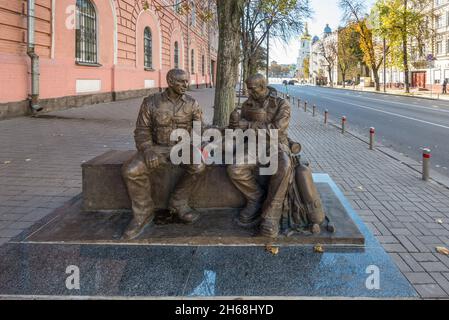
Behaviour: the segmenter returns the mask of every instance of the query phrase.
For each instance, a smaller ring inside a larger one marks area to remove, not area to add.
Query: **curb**
[[[422,164],[391,149],[382,145],[376,144],[373,151],[378,151],[391,158],[397,161],[411,169],[417,173],[422,174]],[[447,189],[449,189],[449,178],[430,168],[430,180],[438,184]],[[366,138],[359,135],[360,134],[355,133],[350,130],[346,129],[346,133],[352,136],[368,145],[369,145],[369,142],[365,140]],[[341,126],[339,126],[333,122],[328,120],[328,124],[333,126],[341,131]]]
[[[401,94],[380,92],[374,91],[370,91],[356,90],[344,88],[339,88],[323,86],[316,86],[318,87],[326,89],[340,90],[345,91],[357,92],[366,93],[372,93],[387,96],[393,96],[409,98],[421,99],[434,101],[438,101],[449,102],[449,99],[443,99],[426,97],[409,95],[405,95]]]

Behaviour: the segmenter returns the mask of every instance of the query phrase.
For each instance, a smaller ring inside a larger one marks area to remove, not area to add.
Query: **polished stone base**
[[[417,297],[416,293],[375,238],[352,209],[341,192],[327,175],[315,175],[317,184],[325,183],[330,187],[342,206],[365,238],[363,249],[358,245],[323,245],[324,253],[315,253],[313,245],[281,245],[277,255],[267,252],[264,246],[193,246],[155,245],[140,243],[65,243],[61,240],[64,231],[55,229],[53,235],[61,236],[53,242],[49,239],[39,240],[45,233],[45,226],[51,226],[57,216],[49,217],[11,242],[0,247],[0,297],[81,297],[148,297],[152,298],[167,297],[306,297],[375,297],[404,298]],[[69,266],[79,267],[80,288],[71,290],[65,286],[70,273],[66,273]],[[373,273],[379,276],[378,286],[371,287]],[[90,229],[89,234],[100,235]]]
[[[237,225],[234,221],[238,214],[238,210],[210,209],[198,210],[202,214],[200,220],[191,225],[178,223],[169,216],[168,212],[160,211],[152,225],[148,226],[138,239],[126,243],[154,244],[159,245],[262,245],[266,244],[279,245],[321,244],[344,245],[364,245],[364,238],[332,188],[327,182],[316,184],[321,196],[325,212],[336,229],[335,233],[328,232],[324,223],[321,234],[313,234],[308,231],[289,235],[280,235],[276,240],[257,236],[257,228],[245,229]],[[86,243],[124,243],[120,239],[131,218],[131,212],[106,212],[86,213],[82,211],[82,202],[80,197],[55,212],[52,219],[23,240],[34,242],[57,242],[81,244]]]

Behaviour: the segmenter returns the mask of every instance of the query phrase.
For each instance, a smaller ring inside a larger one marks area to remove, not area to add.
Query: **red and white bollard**
[[[343,116],[342,119],[342,134],[344,134],[346,130],[345,131],[346,127],[346,123],[347,119],[346,116]]]
[[[370,144],[369,142],[370,148],[368,149],[373,150],[374,150],[375,136],[375,129],[376,128],[372,127],[370,129]]]
[[[327,109],[326,109],[324,113],[324,123],[327,124],[328,122],[328,113],[329,113]]]
[[[430,168],[431,150],[428,148],[424,148],[423,151],[423,159],[422,161],[423,165],[422,176],[422,180],[427,181],[429,180],[430,176]]]

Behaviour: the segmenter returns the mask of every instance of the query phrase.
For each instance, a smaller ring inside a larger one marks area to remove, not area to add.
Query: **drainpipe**
[[[28,0],[27,4],[28,38],[27,49],[27,53],[31,60],[31,89],[30,106],[33,112],[40,112],[43,108],[39,104],[39,56],[35,52],[35,0]]]

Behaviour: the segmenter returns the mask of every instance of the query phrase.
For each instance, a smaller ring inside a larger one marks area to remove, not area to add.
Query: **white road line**
[[[348,101],[339,100],[334,98],[332,99],[324,97],[322,98],[334,101],[338,101],[347,104],[362,108],[371,110],[391,115],[402,118],[419,122],[439,127],[446,129],[449,129],[449,126],[446,126],[427,121],[414,118],[386,111],[385,111],[370,107],[352,103],[346,102]]]
[[[388,103],[402,105],[409,107],[413,107],[419,109],[426,109],[434,111],[449,113],[449,110],[439,110],[441,109],[436,110],[435,108],[441,108],[441,106],[432,106],[432,109],[431,107],[419,106],[415,106],[411,104],[393,101],[387,100],[389,101],[387,101],[380,99],[365,97],[367,96],[356,94],[358,95],[352,95],[358,98],[363,98],[368,100],[379,101],[386,103]],[[387,98],[399,99],[399,97],[389,97]],[[333,94],[336,95],[342,95],[344,94],[338,93]],[[418,102],[412,102],[415,104]]]

